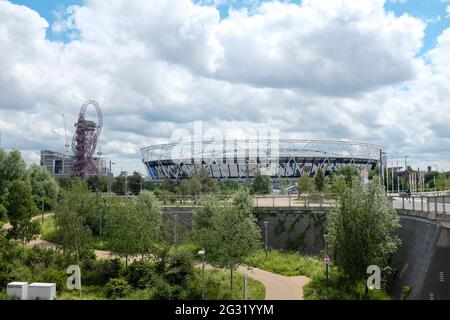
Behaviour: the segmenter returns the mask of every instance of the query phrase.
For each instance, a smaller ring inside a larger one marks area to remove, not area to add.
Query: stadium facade
[[[185,142],[155,145],[141,149],[143,161],[149,174],[150,180],[176,179],[184,175],[191,176],[199,170],[205,170],[212,177],[216,179],[245,179],[252,178],[257,171],[270,176],[274,179],[295,178],[305,175],[314,176],[320,167],[327,173],[334,172],[342,165],[351,165],[363,169],[372,169],[381,163],[382,146],[359,142],[322,140],[281,139],[277,140],[254,140],[244,139],[240,140]]]

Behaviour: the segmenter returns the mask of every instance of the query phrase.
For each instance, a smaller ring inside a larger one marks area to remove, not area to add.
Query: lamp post
[[[198,255],[200,255],[202,260],[202,300],[205,300],[205,262],[204,258],[205,254],[205,250],[203,249],[198,252]]]
[[[177,224],[178,214],[175,214],[173,215],[174,219],[174,243],[176,249],[177,247]]]
[[[41,211],[42,219],[42,223],[44,223],[44,199],[41,199],[42,204],[41,205]]]
[[[268,256],[268,226],[269,222],[266,220],[265,222],[264,220],[265,234],[265,246],[266,260]]]
[[[109,165],[108,182],[108,193],[111,194],[112,190],[112,165],[116,163],[113,163],[110,159],[109,161]]]
[[[329,236],[330,235],[326,234],[324,235],[324,239],[326,247],[326,255],[324,259],[324,261],[326,269],[326,287],[328,287],[329,277],[329,264],[330,262],[329,257],[328,244],[328,240]]]

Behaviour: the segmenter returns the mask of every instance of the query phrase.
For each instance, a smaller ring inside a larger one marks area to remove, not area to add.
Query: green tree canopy
[[[55,179],[51,175],[46,169],[40,166],[36,165],[32,165],[29,169],[29,174],[32,192],[33,198],[39,208],[43,202],[46,208],[53,208],[56,204],[56,199],[59,193],[59,186]]]
[[[136,199],[119,199],[115,197],[110,199],[109,209],[109,213],[106,219],[106,227],[105,232],[112,251],[119,255],[127,258],[132,255],[139,254],[147,254],[153,251],[155,243],[160,240],[162,219],[162,209],[161,205],[154,195],[147,191],[143,191]]]
[[[359,178],[354,178],[352,187],[344,190],[339,197],[337,207],[333,209],[329,216],[329,239],[333,252],[333,261],[343,272],[348,280],[356,282],[365,279],[367,266],[376,265],[382,268],[387,266],[390,257],[396,250],[400,242],[399,238],[393,232],[400,227],[398,216],[389,203],[384,193],[384,189],[377,179],[370,182],[368,186],[364,186]]]
[[[301,177],[300,177],[298,181],[298,191],[299,195],[303,193],[311,193],[315,191],[315,186],[313,178],[305,175]]]
[[[39,230],[37,222],[34,222],[30,219],[39,212],[33,200],[31,192],[31,188],[28,181],[13,180],[9,185],[6,206],[8,217],[12,227],[8,231],[8,237],[11,238],[20,240],[23,242],[30,242],[36,234],[38,234]]]
[[[324,191],[325,183],[325,177],[324,172],[322,168],[318,168],[317,172],[314,179],[315,187],[316,190],[321,192]]]
[[[237,206],[232,203],[221,203],[210,200],[207,210],[201,209],[196,215],[194,222],[194,233],[197,241],[206,251],[205,259],[215,266],[222,268],[229,268],[231,276],[230,281],[232,289],[233,281],[233,272],[237,265],[244,262],[245,257],[255,252],[260,246],[260,240],[261,236],[260,231],[255,219],[252,214],[247,212],[247,206],[239,202]]]
[[[354,180],[354,178],[361,178],[361,173],[359,169],[354,166],[350,165],[346,165],[339,167],[337,171],[337,175],[341,175],[344,176],[346,183],[349,187],[351,187]]]
[[[125,195],[127,191],[127,178],[122,176],[117,176],[119,177],[115,177],[114,180],[112,188],[113,189],[112,191],[117,195]]]
[[[6,193],[8,187],[11,182],[15,180],[19,180],[23,181],[27,178],[26,162],[22,159],[20,151],[15,150],[7,153],[0,148],[0,195]]]
[[[60,201],[56,209],[55,214],[56,237],[61,248],[67,255],[74,255],[78,258],[89,249],[90,244],[92,240],[92,232],[87,223],[88,218],[92,211],[96,209],[95,195],[91,193],[85,181],[78,178],[71,180],[70,185],[67,190],[62,190]]]
[[[128,177],[128,190],[134,195],[138,195],[140,192],[144,182],[144,179],[141,174],[135,171],[132,176]]]
[[[265,175],[262,175],[260,171],[258,170],[255,175],[253,179],[253,185],[252,183],[253,190],[255,194],[268,194],[271,192],[272,182],[269,176]]]

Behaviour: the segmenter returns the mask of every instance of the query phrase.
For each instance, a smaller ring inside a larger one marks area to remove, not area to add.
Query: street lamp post
[[[324,239],[326,247],[326,256],[324,260],[325,265],[326,269],[326,287],[328,287],[329,277],[329,259],[328,242],[328,234],[325,234],[324,237]]]
[[[174,243],[176,249],[177,246],[177,224],[178,214],[175,214],[173,215],[174,219]]]
[[[109,161],[109,165],[108,182],[108,193],[111,194],[112,192],[112,165],[116,163],[113,163],[110,159]]]
[[[44,222],[44,201],[45,200],[41,199],[42,202],[41,207],[42,222],[43,224]]]
[[[268,226],[269,222],[266,220],[265,222],[264,220],[265,234],[265,246],[266,260],[268,256]]]
[[[205,300],[205,262],[204,258],[205,254],[205,250],[203,249],[198,252],[198,255],[200,255],[202,260],[202,300]]]

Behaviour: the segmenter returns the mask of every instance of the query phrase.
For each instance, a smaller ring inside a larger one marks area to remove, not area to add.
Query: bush
[[[121,273],[122,269],[122,262],[118,259],[111,260],[97,260],[93,262],[91,266],[87,266],[87,270],[85,274],[84,281],[87,285],[98,285],[102,286],[108,283],[111,279],[119,277]]]
[[[61,293],[67,289],[66,287],[67,283],[67,276],[64,270],[58,270],[54,268],[46,268],[42,273],[38,275],[36,281],[41,282],[55,283],[56,285],[56,289],[58,293]]]
[[[109,281],[106,285],[106,294],[108,298],[115,299],[119,299],[123,298],[128,294],[131,289],[131,287],[126,280],[127,279],[119,278],[114,278]]]
[[[155,268],[147,262],[141,261],[135,261],[127,268],[126,273],[126,278],[129,284],[133,286],[134,288],[145,289],[151,281],[152,276],[155,272]]]

